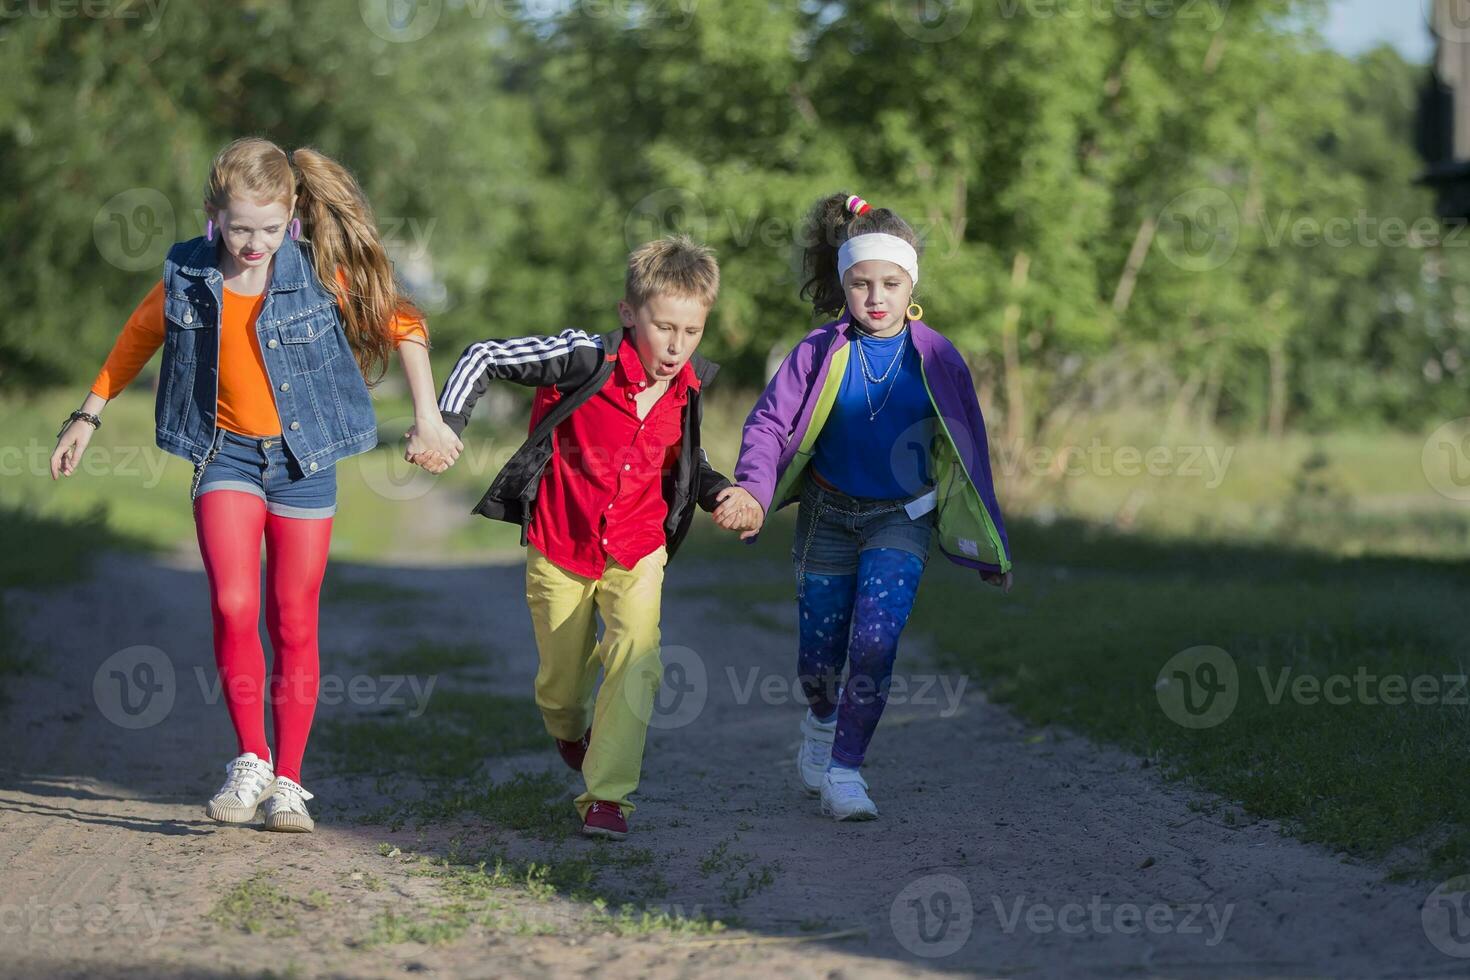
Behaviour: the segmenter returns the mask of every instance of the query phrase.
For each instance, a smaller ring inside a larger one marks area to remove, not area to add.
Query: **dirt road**
[[[0,741],[0,974],[101,976],[296,975],[651,976],[909,976],[934,972],[997,976],[1462,976],[1470,962],[1420,912],[1435,883],[1385,884],[1380,868],[1349,863],[1159,777],[1136,757],[1058,732],[1030,730],[983,696],[984,678],[934,674],[922,635],[913,632],[898,664],[909,694],[889,707],[866,766],[881,820],[839,826],[797,789],[792,765],[800,713],[792,688],[792,602],[733,609],[716,598],[723,567],[712,559],[679,558],[665,603],[666,676],[630,840],[614,845],[572,835],[574,781],[539,735],[486,763],[486,778],[564,782],[547,828],[513,831],[477,816],[406,822],[374,814],[406,803],[400,770],[380,779],[341,775],[342,764],[312,743],[303,780],[317,794],[318,832],[302,837],[214,825],[201,812],[235,746],[213,680],[206,584],[195,554],[167,557],[103,556],[84,585],[10,596],[10,609],[41,669],[14,682]],[[518,558],[466,567],[348,567],[337,570],[323,612],[323,668],[342,688],[318,713],[319,726],[403,702],[428,707],[457,686],[528,700],[535,662]],[[373,674],[373,655],[412,645],[485,652],[485,661],[434,677]],[[507,860],[500,875],[475,869],[491,853]],[[622,900],[643,905],[648,917],[613,914]],[[372,773],[373,757],[351,760]]]

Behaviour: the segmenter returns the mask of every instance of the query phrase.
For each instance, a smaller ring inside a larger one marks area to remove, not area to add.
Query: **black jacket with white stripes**
[[[520,525],[522,546],[528,543],[527,531],[544,469],[553,454],[553,432],[558,424],[603,387],[615,366],[618,348],[627,332],[622,328],[599,335],[568,329],[557,335],[481,341],[466,347],[442,388],[439,405],[443,419],[459,435],[468,423],[474,405],[493,381],[506,381],[532,387],[556,386],[562,394],[502,469],[471,513]],[[715,510],[718,494],[732,482],[712,468],[700,443],[701,391],[714,377],[720,366],[694,353],[690,361],[701,387],[690,387],[683,413],[683,432],[679,456],[672,470],[664,474],[662,490],[669,511],[664,526],[669,557],[674,555],[692,523],[695,502],[706,511]]]

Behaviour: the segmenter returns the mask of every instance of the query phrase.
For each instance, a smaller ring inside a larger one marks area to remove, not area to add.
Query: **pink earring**
[[[301,235],[301,223],[299,218],[293,218],[289,225],[289,235],[292,240],[299,240]]]
[[[214,238],[215,225],[212,219],[208,219],[207,221],[205,237],[208,242],[213,242]]]

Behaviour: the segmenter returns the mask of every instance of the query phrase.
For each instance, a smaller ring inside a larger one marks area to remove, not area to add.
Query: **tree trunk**
[[[1280,439],[1284,433],[1284,427],[1287,397],[1287,357],[1284,347],[1284,342],[1277,340],[1268,348],[1270,388],[1269,393],[1268,424],[1268,434],[1273,439]]]
[[[1019,251],[1015,257],[1011,278],[1012,300],[1005,308],[1002,329],[1002,341],[1007,399],[1007,415],[1006,426],[1009,451],[1019,451],[1025,436],[1025,405],[1021,374],[1018,333],[1021,310],[1018,296],[1028,283],[1030,259],[1026,251]]]
[[[1217,422],[1219,403],[1223,380],[1223,358],[1217,354],[1211,358],[1201,403],[1199,418],[1202,425],[1209,429],[1213,429]]]
[[[1120,316],[1126,314],[1131,302],[1138,278],[1155,235],[1157,227],[1156,217],[1149,215],[1141,222],[1122,274],[1117,285],[1112,305],[1114,312]]]

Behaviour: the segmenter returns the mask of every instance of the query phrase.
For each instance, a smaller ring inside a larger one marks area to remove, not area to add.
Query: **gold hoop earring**
[[[915,302],[911,302],[907,308],[906,313],[907,317],[911,320],[921,320],[923,316],[923,310],[922,306]]]

